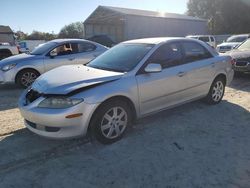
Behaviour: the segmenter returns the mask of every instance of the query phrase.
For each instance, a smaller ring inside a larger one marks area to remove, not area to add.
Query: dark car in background
[[[233,58],[235,59],[235,63],[233,67],[236,73],[250,73],[250,39],[248,39],[235,49],[227,53],[229,55]]]
[[[107,47],[111,47],[115,45],[116,44],[109,36],[105,35],[95,35],[87,39],[88,40],[95,42],[96,42],[103,45]]]

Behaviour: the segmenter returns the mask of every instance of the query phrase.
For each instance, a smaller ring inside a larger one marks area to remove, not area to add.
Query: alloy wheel
[[[35,80],[36,80],[37,76],[35,73],[31,72],[26,72],[22,75],[21,80],[21,84],[26,87],[30,86]]]
[[[101,131],[104,136],[109,139],[113,139],[119,137],[125,130],[127,126],[128,120],[128,116],[126,111],[121,107],[114,107],[112,108],[106,112],[102,119],[101,124]]]
[[[224,85],[222,81],[217,81],[214,85],[212,92],[212,99],[216,102],[220,101],[223,95],[224,91]]]

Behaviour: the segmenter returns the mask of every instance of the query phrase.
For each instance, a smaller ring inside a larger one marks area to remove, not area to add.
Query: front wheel
[[[219,77],[220,78],[216,78],[212,84],[209,92],[205,99],[205,101],[209,104],[218,104],[222,99],[224,95],[225,87],[225,83],[224,79]]]
[[[22,87],[25,88],[29,87],[39,76],[39,73],[36,71],[31,69],[28,69],[24,70],[18,73],[17,78],[17,84]]]
[[[108,144],[112,143],[121,139],[129,125],[131,121],[131,112],[129,107],[126,102],[125,102],[121,100],[112,100],[114,101],[109,101],[101,105],[99,108],[95,113],[93,117],[90,125],[95,136],[97,140],[104,144]]]

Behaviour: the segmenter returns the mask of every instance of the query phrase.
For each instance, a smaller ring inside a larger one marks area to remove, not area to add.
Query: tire
[[[25,88],[29,87],[39,76],[40,74],[36,71],[32,69],[27,69],[20,71],[17,75],[16,82],[20,87]]]
[[[96,111],[93,116],[90,124],[92,133],[98,141],[104,144],[110,144],[117,141],[121,139],[126,131],[131,122],[132,117],[130,108],[127,103],[121,100],[111,100],[101,104],[101,105]],[[118,115],[115,115],[115,111],[116,113]]]
[[[225,80],[221,77],[217,77],[219,78],[216,78],[213,82],[211,86],[208,94],[205,99],[205,102],[211,105],[217,104],[220,103],[224,95],[225,89]]]
[[[1,50],[0,53],[0,60],[1,60],[8,57],[12,56],[12,53],[8,50]]]

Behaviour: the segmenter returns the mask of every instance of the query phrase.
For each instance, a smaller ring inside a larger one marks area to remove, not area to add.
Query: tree
[[[45,32],[33,31],[33,32],[25,38],[28,40],[45,40],[47,41],[52,40],[58,37],[54,34],[49,33]]]
[[[249,1],[245,0],[189,0],[187,5],[188,9],[188,15],[208,19],[208,24],[211,34],[225,34],[232,33],[230,34],[246,33],[250,32],[250,5]]]
[[[65,26],[61,29],[59,33],[58,38],[84,38],[84,28],[83,23],[79,22],[75,22]]]
[[[23,32],[24,31],[19,31],[21,30],[15,32],[15,34],[16,38],[17,36],[17,40],[25,40],[27,38],[28,34]]]

